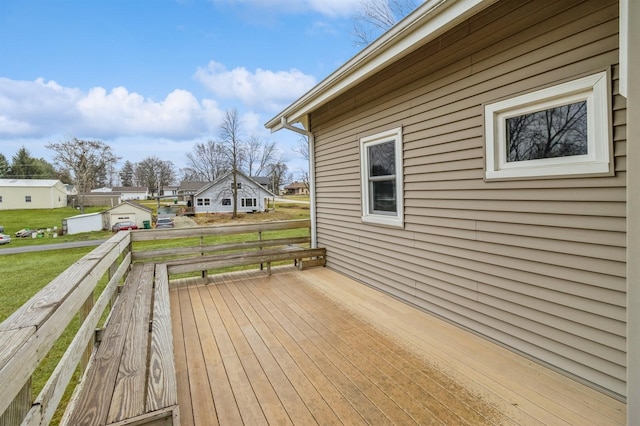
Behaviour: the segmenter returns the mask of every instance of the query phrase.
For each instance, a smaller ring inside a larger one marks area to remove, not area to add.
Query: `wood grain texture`
[[[176,375],[174,358],[170,303],[169,298],[169,283],[166,267],[156,266],[152,324],[149,354],[146,411],[150,412],[177,404],[177,398]]]
[[[180,306],[180,312],[194,319],[179,319],[185,326],[198,330],[182,338],[198,339],[199,343],[185,341],[183,345],[199,348],[198,353],[186,352],[182,361],[189,365],[199,358],[199,371],[208,371],[209,381],[185,381],[181,386],[181,401],[200,399],[203,392],[213,396],[216,420],[223,424],[236,424],[238,417],[220,417],[224,411],[241,417],[244,424],[260,424],[269,421],[297,424],[450,424],[471,425],[494,424],[624,424],[624,404],[527,360],[483,339],[325,268],[299,272],[292,267],[278,267],[270,277],[255,270],[211,276],[206,284],[200,279],[182,279],[173,283],[171,294],[192,306]],[[196,416],[214,415],[205,404],[192,404]]]

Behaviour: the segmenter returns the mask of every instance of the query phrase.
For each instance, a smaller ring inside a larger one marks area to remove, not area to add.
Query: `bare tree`
[[[308,172],[310,164],[309,163],[310,160],[308,139],[305,137],[301,137],[298,142],[297,146],[293,150],[303,156],[307,162],[308,165],[306,169],[299,170],[300,179],[304,184],[309,191],[310,189],[310,183],[309,172]]]
[[[193,180],[207,182],[212,182],[230,169],[222,143],[210,140],[205,143],[199,143],[195,145],[192,152],[186,154],[188,167],[183,172],[185,176],[189,176]]]
[[[69,173],[80,194],[80,208],[84,214],[84,198],[82,194],[89,191],[93,186],[98,178],[105,175],[110,166],[116,163],[118,159],[113,153],[110,146],[100,141],[87,141],[74,138],[58,143],[50,143],[45,146],[57,153],[54,160],[61,168],[66,169]]]
[[[175,167],[171,161],[164,161],[154,156],[146,158],[135,166],[135,175],[137,186],[146,186],[152,194],[162,195],[162,188],[175,182]]]
[[[277,157],[279,153],[275,142],[264,141],[253,134],[248,140],[246,144],[246,158],[245,156],[246,166],[244,169],[250,177],[260,176],[267,172],[270,168],[272,164],[282,161],[282,157]]]
[[[273,191],[277,196],[278,189],[282,186],[287,183],[287,174],[288,168],[287,164],[281,161],[271,165],[270,177],[272,181],[273,185]]]
[[[238,199],[237,180],[237,173],[245,155],[245,149],[241,137],[241,128],[242,124],[237,110],[234,108],[226,111],[225,117],[220,129],[220,135],[221,141],[224,147],[224,152],[230,165],[232,176],[232,188],[233,218],[237,218],[237,203]]]
[[[507,119],[508,161],[519,161],[587,154],[587,110],[586,101],[582,101],[514,117]]]
[[[293,150],[293,151],[298,153],[303,156],[304,160],[305,159],[308,163],[310,158],[309,151],[309,145],[307,137],[302,136],[298,141],[297,145]]]
[[[364,47],[368,45],[376,38],[393,26],[417,7],[416,0],[361,0],[358,13],[354,16],[352,34],[354,44],[359,47]]]

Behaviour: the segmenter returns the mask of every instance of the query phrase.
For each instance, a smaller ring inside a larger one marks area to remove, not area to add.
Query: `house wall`
[[[31,209],[48,209],[65,207],[67,204],[66,186],[59,181],[51,186],[8,186],[0,187],[0,195],[3,199],[0,203],[0,210]],[[26,202],[26,196],[31,196],[31,202]]]
[[[194,211],[197,213],[233,213],[233,197],[231,184],[232,180],[231,175],[228,178],[215,184],[202,192],[194,196]],[[261,186],[254,183],[238,173],[237,180],[242,186],[238,191],[237,200],[237,211],[242,212],[263,211],[267,208],[265,200],[269,195]],[[242,206],[241,200],[244,198],[256,199],[257,206]],[[209,205],[198,205],[198,199],[209,199]],[[231,200],[231,205],[223,205],[222,200],[226,198]]]
[[[625,99],[618,94],[618,5],[616,1],[574,1],[542,0],[531,2],[512,0],[497,3],[311,114],[311,130],[315,135],[318,245],[328,249],[327,266],[389,293],[619,397],[625,397],[626,351],[625,164]],[[612,125],[615,176],[605,177],[539,179],[484,182],[483,104],[601,71],[611,67]],[[359,138],[401,126],[404,131],[404,229],[378,226],[361,222]]]

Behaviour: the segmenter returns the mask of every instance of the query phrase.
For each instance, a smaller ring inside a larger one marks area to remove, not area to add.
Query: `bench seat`
[[[268,273],[271,273],[271,263],[280,261],[293,260],[299,269],[312,266],[324,266],[326,261],[326,248],[305,248],[294,246],[285,246],[287,247],[232,253],[228,253],[187,258],[171,261],[164,263],[168,270],[169,275],[191,272],[202,271],[203,277],[207,277],[207,271],[215,269],[233,266],[242,266],[258,264],[266,264]]]
[[[168,278],[166,268],[149,264],[134,264],[116,301],[102,335],[102,339],[93,354],[79,390],[64,421],[67,425],[102,425],[161,424],[166,425],[179,424],[179,417],[169,301]]]

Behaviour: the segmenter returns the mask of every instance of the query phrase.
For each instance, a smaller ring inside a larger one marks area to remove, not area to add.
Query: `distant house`
[[[210,182],[190,181],[184,181],[180,183],[180,184],[177,190],[177,194],[180,199],[184,201],[190,200],[192,195],[196,194],[199,191],[204,187],[210,184]]]
[[[111,190],[112,193],[120,193],[120,200],[123,202],[129,200],[146,200],[149,196],[149,192],[147,187],[112,187]]]
[[[69,196],[69,204],[74,207],[78,207],[81,205],[85,207],[112,207],[121,203],[121,194],[108,191],[99,191],[97,192],[76,193],[75,195]]]
[[[230,171],[212,183],[209,184],[193,195],[193,209],[195,213],[226,213],[233,212],[233,175]],[[237,212],[244,212],[265,211],[268,206],[268,199],[272,199],[276,197],[271,191],[269,191],[253,179],[238,171],[237,176]]]
[[[302,182],[298,182],[296,181],[284,187],[285,195],[309,195],[309,189],[308,184],[306,184]]]
[[[179,186],[163,186],[162,189],[162,195],[165,196],[177,196],[178,194]]]
[[[640,82],[633,76],[640,61],[640,5],[635,0],[535,0],[424,1],[414,12],[265,124],[271,130],[289,129],[307,135],[311,143],[312,232],[314,243],[327,249],[327,266],[489,339],[628,403],[630,423],[637,424],[640,413],[640,230],[640,125]]]
[[[118,222],[129,221],[136,223],[139,228],[143,229],[145,220],[151,223],[152,217],[152,209],[149,208],[131,201],[126,201],[108,210],[103,213],[103,221],[105,229],[109,229]]]
[[[67,207],[67,187],[59,180],[31,179],[0,179],[0,210],[33,209],[47,209]]]

